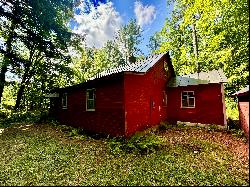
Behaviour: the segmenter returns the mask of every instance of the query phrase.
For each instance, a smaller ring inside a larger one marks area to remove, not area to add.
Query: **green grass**
[[[110,146],[110,142],[114,142],[114,139],[94,138],[85,134],[81,131],[65,126],[35,125],[29,126],[16,126],[9,128],[1,128],[0,133],[0,186],[11,185],[96,185],[169,185],[249,185],[248,171],[250,167],[244,167],[235,157],[232,151],[224,145],[194,135],[186,136],[191,132],[200,133],[214,133],[200,129],[190,128],[166,129],[154,132],[156,136],[162,140],[162,145],[160,149],[142,154],[138,152],[133,152],[119,151],[119,154],[113,154]],[[241,140],[230,136],[237,145]]]

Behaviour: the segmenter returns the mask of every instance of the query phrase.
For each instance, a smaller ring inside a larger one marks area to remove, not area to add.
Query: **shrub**
[[[5,108],[0,108],[0,120],[4,120],[9,117],[10,117],[11,113],[12,113],[12,111]]]
[[[163,146],[163,142],[162,138],[161,138],[153,132],[141,133],[143,132],[138,132],[131,136],[130,138],[126,139],[122,137],[118,137],[110,139],[108,144],[110,149],[113,154],[117,154],[123,152],[130,153],[134,152],[143,154],[153,152]]]
[[[39,122],[40,118],[40,112],[38,111],[16,111],[18,112],[12,111],[4,111],[4,114],[1,114],[5,116],[5,117],[1,119],[1,126],[4,127],[9,127],[16,123],[35,123]]]
[[[220,131],[224,131],[224,129],[220,128],[219,127],[219,126],[215,124],[210,124],[212,125],[207,125],[206,128],[210,131],[214,131],[212,132],[217,131],[217,132]]]
[[[174,125],[168,122],[160,122],[160,126],[159,124],[158,129],[160,131],[167,131],[165,130],[170,129],[177,126],[178,125]]]
[[[114,138],[110,139],[108,143],[110,151],[112,152],[110,153],[116,154],[120,154],[118,153],[122,152],[125,142],[123,138],[115,137],[117,138]]]
[[[60,129],[60,131],[65,133],[66,135],[70,137],[75,138],[85,139],[87,137],[86,133],[83,129],[79,128],[76,128],[69,125],[61,125],[55,121],[56,122],[52,122],[51,125],[59,129]]]
[[[232,118],[228,118],[227,123],[227,125],[229,130],[232,129],[240,129],[239,122],[238,120],[233,120]]]
[[[245,138],[245,134],[243,130],[241,129],[231,129],[232,135],[233,135],[239,138]]]

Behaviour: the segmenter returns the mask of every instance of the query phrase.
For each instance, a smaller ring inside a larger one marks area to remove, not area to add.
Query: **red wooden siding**
[[[166,108],[163,104],[163,92],[166,88],[166,83],[169,78],[170,80],[170,73],[167,77],[164,68],[164,61],[167,59],[164,57],[154,66],[145,74],[140,74],[126,73],[124,78],[125,96],[125,119],[126,137],[136,132],[157,124],[161,121],[166,119],[167,114],[166,112]],[[152,102],[154,102],[154,106],[152,106]]]
[[[163,55],[159,61],[144,74],[141,70],[135,73],[131,72],[122,72],[109,75],[89,81],[85,83],[59,90],[60,94],[60,98],[54,98],[54,106],[51,106],[51,112],[60,122],[85,129],[86,130],[97,133],[109,134],[113,136],[130,136],[136,132],[158,124],[162,121],[176,122],[177,121],[224,125],[226,122],[223,84],[208,84],[192,86],[178,87],[167,87],[169,80],[174,76],[174,72],[169,55]],[[195,108],[181,108],[181,95],[182,91],[194,91],[195,99]],[[86,89],[95,88],[96,102],[95,111],[86,111]],[[67,109],[62,109],[61,96],[66,92],[68,96],[67,103]],[[167,104],[164,103],[165,98],[164,91],[167,96]],[[167,63],[168,71],[166,72],[164,67]]]
[[[168,121],[173,122],[179,121],[188,122],[199,123],[210,124],[214,124],[225,125],[225,108],[223,108],[223,94],[221,91],[221,84],[205,84],[203,85],[196,85],[183,87],[179,87],[167,88],[167,97],[170,98],[167,105]],[[181,108],[181,95],[182,91],[194,91],[195,99],[195,108]]]
[[[239,117],[241,127],[244,131],[246,135],[248,140],[249,140],[249,103],[248,98],[249,96],[245,97],[238,97],[239,101],[238,101]]]
[[[87,86],[87,87],[70,90],[66,91],[68,95],[68,105],[67,109],[62,109],[60,99],[58,100],[56,108],[57,108],[56,115],[59,121],[76,127],[80,127],[84,129],[92,132],[108,134],[115,136],[123,135],[125,131],[124,126],[124,95],[123,76],[124,75],[120,74],[109,80],[102,80]],[[95,111],[86,111],[86,90],[91,88],[96,88],[96,106]]]

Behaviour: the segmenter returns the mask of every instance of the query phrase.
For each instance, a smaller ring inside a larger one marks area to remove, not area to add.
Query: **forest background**
[[[130,60],[134,58],[137,60],[146,58],[139,46],[142,41],[142,29],[136,20],[131,20],[126,24],[122,25],[115,35],[114,39],[108,41],[100,48],[86,46],[86,34],[80,34],[73,31],[69,26],[70,20],[74,19],[74,13],[82,2],[75,0],[31,0],[0,0],[0,116],[7,118],[15,113],[40,112],[46,112],[49,108],[49,100],[46,96],[53,88],[69,86],[80,83],[104,70],[126,64]],[[168,0],[168,4],[173,6],[170,18],[166,18],[164,26],[151,37],[147,46],[153,55],[169,51],[177,76],[196,72],[222,68],[228,80],[225,86],[227,116],[234,119],[238,119],[237,103],[236,98],[230,98],[231,94],[239,90],[249,84],[249,5],[247,0]],[[9,79],[7,75],[11,75],[15,78]]]

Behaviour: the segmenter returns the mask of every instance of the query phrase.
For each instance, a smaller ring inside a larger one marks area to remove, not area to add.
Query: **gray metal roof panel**
[[[207,84],[210,82],[206,80],[197,79],[186,77],[177,76],[177,77],[172,78],[168,84],[168,87],[174,87],[183,86],[196,85],[203,84]]]
[[[154,64],[160,60],[160,58],[165,54],[160,54],[158,55],[150,56],[147,63],[145,63],[145,65],[142,69],[138,69],[138,72],[147,72]]]
[[[223,83],[227,82],[227,79],[222,70],[223,69],[218,69],[220,70],[214,70],[207,72],[203,72],[191,74],[179,76],[177,76],[171,79],[168,85],[170,87],[186,86],[191,85],[207,84],[212,83]]]
[[[218,69],[220,70],[214,70],[207,72],[200,72],[199,74],[197,73],[185,75],[182,75],[182,77],[194,78],[195,79],[208,80],[210,84],[211,83],[214,83],[227,82],[227,79],[225,75],[224,74],[222,69]]]
[[[248,85],[244,88],[243,88],[237,92],[232,95],[235,96],[248,92],[249,92],[249,85]]]

